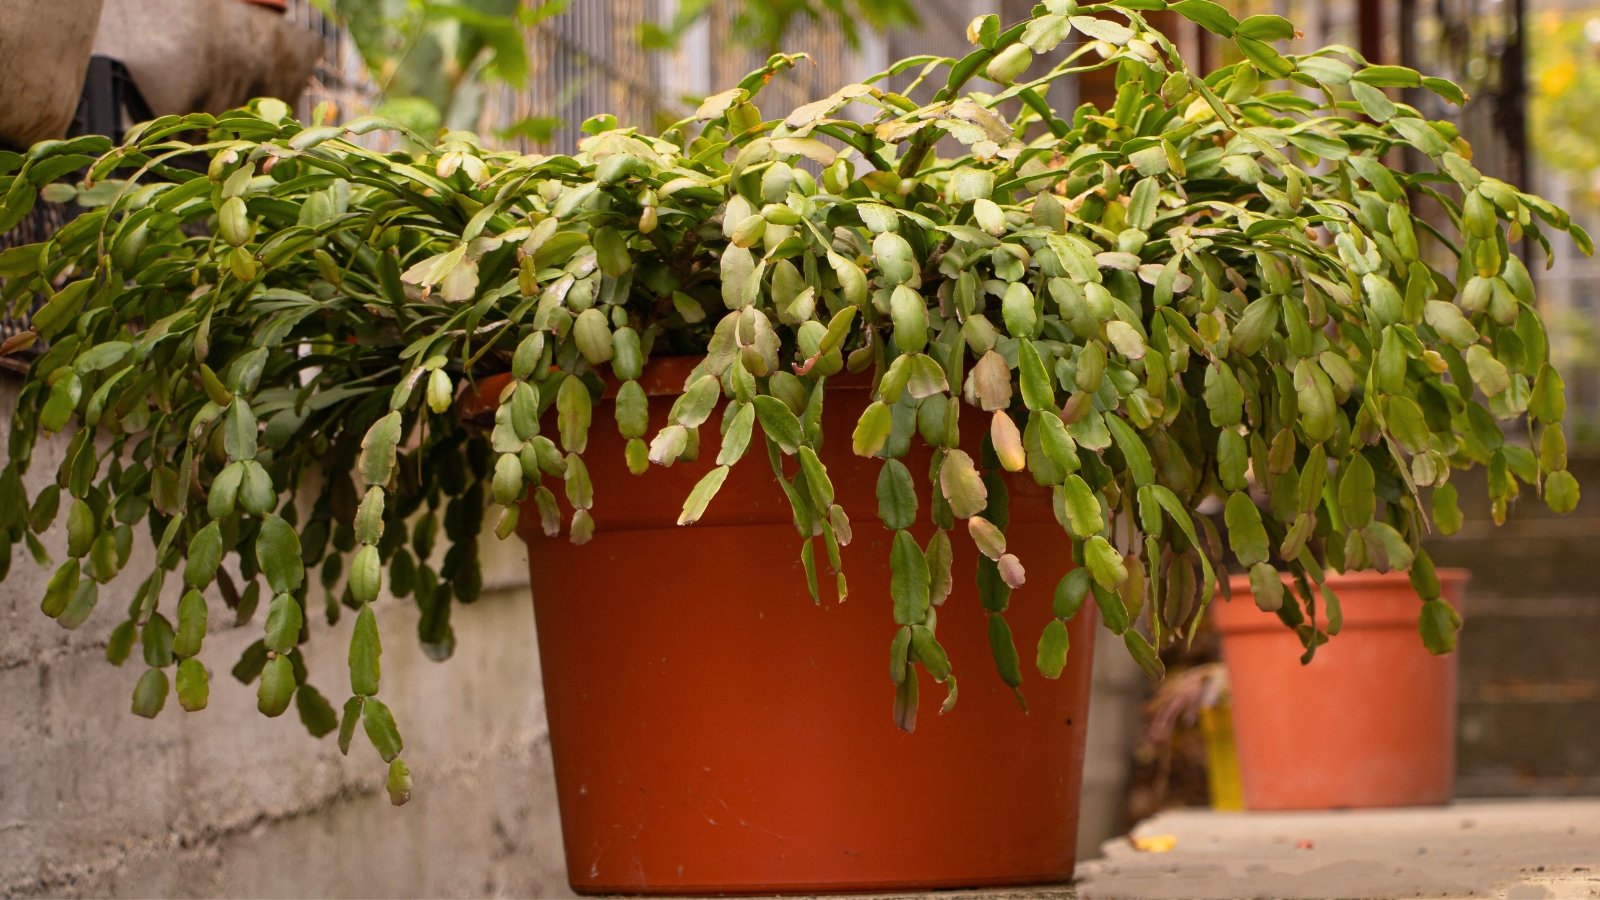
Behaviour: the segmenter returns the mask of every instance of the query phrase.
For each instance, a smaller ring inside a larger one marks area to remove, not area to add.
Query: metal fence
[[[304,121],[310,121],[319,107],[328,103],[339,118],[350,118],[353,112],[369,107],[375,96],[375,89],[367,74],[360,54],[354,44],[338,25],[324,16],[310,0],[289,0],[287,15],[322,43],[322,52],[314,69],[311,82],[298,102],[297,117]]]
[[[611,114],[625,125],[654,129],[691,111],[698,98],[731,85],[765,61],[765,54],[747,47],[732,31],[736,5],[726,2],[713,5],[707,17],[689,30],[672,52],[649,52],[637,40],[642,25],[669,22],[676,12],[677,0],[588,0],[530,30],[527,43],[532,66],[526,89],[497,88],[487,111],[486,131],[533,117],[548,117],[553,127],[543,140],[520,136],[513,142],[522,149],[550,152],[572,148],[581,136],[580,123],[597,114]],[[851,48],[828,22],[799,19],[783,42],[784,51],[811,53],[811,63],[790,71],[763,91],[761,102],[771,108],[802,103],[871,72],[878,41],[870,38],[861,48]]]

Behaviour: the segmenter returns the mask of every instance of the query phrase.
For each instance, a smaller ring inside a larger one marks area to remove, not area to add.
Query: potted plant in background
[[[419,604],[424,649],[450,656],[452,604],[476,600],[485,506],[495,535],[527,537],[570,877],[580,891],[767,891],[1015,883],[1069,879],[1093,620],[1103,621],[1152,677],[1162,672],[1156,649],[1189,636],[1211,597],[1225,547],[1194,509],[1208,496],[1226,497],[1228,544],[1306,647],[1317,647],[1340,622],[1328,571],[1376,555],[1419,574],[1424,639],[1443,650],[1456,630],[1417,542],[1452,468],[1482,464],[1568,508],[1577,490],[1554,451],[1496,462],[1483,428],[1530,411],[1541,441],[1558,442],[1560,383],[1545,363],[1543,328],[1506,239],[1580,230],[1545,201],[1481,177],[1452,129],[1363,88],[1415,83],[1460,101],[1451,84],[1333,50],[1286,57],[1273,47],[1294,29],[1275,15],[1238,20],[1205,0],[1087,4],[1052,0],[1019,25],[975,19],[966,59],[917,58],[774,119],[757,110],[759,88],[798,58],[783,55],[658,136],[595,119],[574,155],[495,154],[457,131],[422,153],[375,153],[351,138],[392,125],[373,118],[306,129],[270,99],[235,113],[159,118],[113,149],[90,139],[0,158],[8,209],[77,165],[88,169],[73,195],[94,208],[48,241],[0,253],[6,300],[49,295],[34,322],[49,344],[23,389],[0,482],[0,529],[41,558],[39,534],[64,517],[67,543],[42,607],[69,628],[83,623],[144,532],[156,551],[107,653],[120,664],[140,648],[134,712],[205,706],[207,612],[221,602],[263,622],[263,637],[234,667],[269,716],[295,707],[313,734],[366,735],[386,762],[397,803],[412,789],[398,727],[383,700],[373,603],[382,588]],[[343,713],[315,688],[298,651],[317,616],[355,616]],[[1201,78],[1141,13],[1167,7],[1234,41],[1245,60]],[[1117,70],[1115,106],[1056,112],[1041,99],[1051,81],[1101,67]],[[20,481],[38,435],[76,427],[55,483],[29,498]],[[1424,152],[1437,173],[1392,173],[1381,159],[1400,145]],[[1449,211],[1437,233],[1419,224],[1408,188]],[[1325,489],[1365,470],[1382,505]],[[1264,567],[1273,548],[1301,590],[1277,595]],[[1461,252],[1459,273],[1423,262],[1427,240]],[[1082,42],[1049,71],[1031,73],[1032,54]],[[915,85],[944,80],[930,105],[908,100]],[[1065,682],[1025,684],[1024,669]],[[937,157],[944,137],[966,152]]]
[[[1438,805],[1451,801],[1454,788],[1458,659],[1454,632],[1469,575],[1465,570],[1394,572],[1385,564],[1383,571],[1363,570],[1329,576],[1325,583],[1334,599],[1337,621],[1328,628],[1341,637],[1301,653],[1299,641],[1256,609],[1274,590],[1255,591],[1256,605],[1240,598],[1215,606],[1216,624],[1231,686],[1232,722],[1244,806],[1253,810],[1324,809]],[[1419,591],[1435,583],[1437,599],[1420,604],[1424,642],[1418,643]],[[1253,588],[1250,576],[1233,576],[1233,592],[1249,595]],[[1284,579],[1281,591],[1291,593],[1299,586]]]

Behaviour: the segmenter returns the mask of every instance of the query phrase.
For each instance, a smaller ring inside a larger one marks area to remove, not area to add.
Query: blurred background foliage
[[[778,51],[785,36],[798,20],[830,24],[838,28],[846,43],[853,48],[860,45],[864,30],[879,31],[918,24],[919,18],[912,0],[740,0],[734,13],[734,29],[750,46],[769,52]],[[661,50],[673,48],[686,31],[710,15],[717,0],[684,0],[667,23],[646,23],[639,31],[645,49]]]
[[[526,89],[530,73],[530,47],[538,47],[538,26],[574,8],[573,0],[325,0],[312,0],[316,7],[347,34],[360,55],[371,89],[371,111],[401,122],[426,135],[443,128],[477,130],[495,88]],[[859,48],[864,33],[916,25],[919,17],[912,0],[741,0],[731,5],[713,0],[682,0],[663,22],[645,18],[630,30],[641,51],[673,52],[687,33],[719,11],[731,14],[728,30],[744,49],[774,53],[799,22],[835,29],[849,48]],[[495,131],[501,138],[546,143],[564,121],[545,113],[497,122]]]
[[[777,50],[808,52],[811,59],[765,91],[763,105],[777,109],[806,102],[913,53],[960,55],[968,49],[961,32],[973,15],[994,10],[1010,20],[1025,14],[1034,0],[294,0],[318,10],[336,34],[327,58],[344,62],[327,67],[301,114],[331,122],[375,111],[426,135],[446,128],[474,131],[493,144],[529,152],[561,152],[581,139],[580,123],[596,113],[614,114],[622,124],[658,128],[692,110],[702,97],[732,83]],[[1283,14],[1303,30],[1302,44],[1345,43],[1367,54],[1439,73],[1466,86],[1474,101],[1453,108],[1415,90],[1402,97],[1432,116],[1454,119],[1473,143],[1476,163],[1484,169],[1563,201],[1585,220],[1600,216],[1600,0],[1227,0],[1235,15]],[[1557,326],[1552,349],[1566,370],[1575,410],[1571,437],[1586,445],[1600,440],[1600,264],[1562,259],[1542,278],[1541,293]],[[1186,33],[1185,47],[1203,66],[1227,62],[1230,46]],[[1086,82],[1049,100],[1068,109],[1105,87]]]
[[[515,88],[526,87],[530,62],[523,35],[539,23],[566,10],[573,0],[552,0],[531,5],[513,0],[313,0],[323,13],[345,30],[360,55],[373,89],[373,111],[401,122],[426,135],[442,128],[474,128],[482,114],[488,85],[499,83]]]
[[[1593,11],[1551,9],[1542,12],[1531,21],[1530,62],[1533,89],[1530,106],[1531,137],[1547,164],[1570,177],[1570,202],[1593,208],[1600,205],[1600,63],[1600,15]]]

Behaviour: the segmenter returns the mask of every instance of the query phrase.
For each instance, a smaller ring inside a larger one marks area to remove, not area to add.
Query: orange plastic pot
[[[702,427],[698,461],[628,474],[609,401],[596,406],[585,459],[594,485],[595,536],[583,546],[539,533],[533,509],[523,511],[544,687],[569,879],[583,893],[760,893],[854,891],[1064,882],[1072,878],[1095,621],[1087,609],[1072,625],[1068,668],[1059,682],[1028,679],[1026,715],[994,671],[974,579],[974,552],[963,534],[955,542],[956,587],[939,612],[939,633],[960,678],[959,703],[940,717],[943,687],[922,676],[917,730],[904,734],[893,723],[888,651],[894,633],[887,562],[891,535],[876,518],[879,463],[852,455],[849,435],[869,400],[868,385],[835,379],[827,391],[823,461],[854,526],[854,540],[842,551],[850,599],[836,602],[824,560],[822,604],[813,605],[799,560],[800,544],[785,497],[771,473],[759,436],[698,525],[676,526],[683,499],[719,453],[717,419]],[[1025,660],[1049,617],[1055,583],[1070,566],[1070,544],[1051,514],[1048,492],[1012,478],[1008,547],[1028,565],[1028,582],[1014,593],[1008,617]],[[654,363],[642,381],[651,398],[652,431],[661,426],[695,359]],[[928,471],[931,455],[923,448],[905,461],[914,473]],[[982,428],[971,414],[969,448],[975,453]]]
[[[1230,683],[1235,734],[1245,806],[1252,810],[1299,810],[1440,805],[1451,801],[1454,780],[1457,673],[1457,655],[1433,656],[1424,648],[1417,629],[1421,602],[1405,574],[1352,573],[1330,576],[1329,583],[1340,598],[1344,627],[1303,666],[1300,640],[1273,615],[1255,608],[1246,577],[1232,579],[1233,600],[1213,605]],[[1444,598],[1459,610],[1468,574],[1457,569],[1438,572]]]

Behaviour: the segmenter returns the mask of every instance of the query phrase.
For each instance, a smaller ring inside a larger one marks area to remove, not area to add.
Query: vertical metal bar
[[[1358,15],[1358,48],[1370,63],[1381,63],[1385,61],[1384,39],[1384,5],[1382,0],[1359,0]],[[1406,5],[1403,1],[1402,8]]]
[[[1400,3],[1398,13],[1399,51],[1399,61],[1401,65],[1419,68],[1421,63],[1416,42],[1417,12],[1415,4]]]
[[[1507,43],[1502,64],[1502,96],[1501,122],[1511,158],[1508,165],[1509,172],[1518,186],[1525,190],[1532,189],[1528,147],[1527,103],[1529,99],[1525,36],[1526,14],[1526,0],[1511,0],[1506,4],[1507,26]]]

